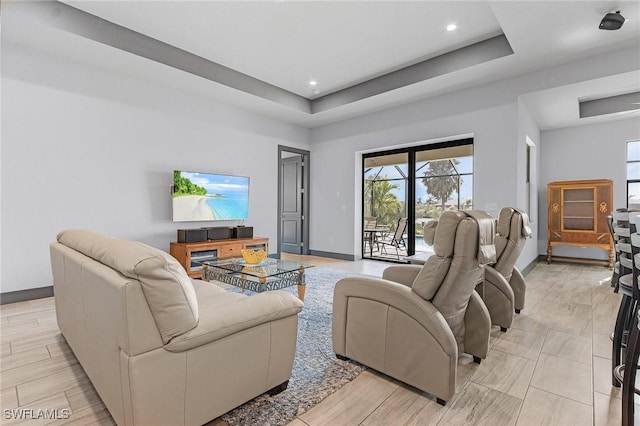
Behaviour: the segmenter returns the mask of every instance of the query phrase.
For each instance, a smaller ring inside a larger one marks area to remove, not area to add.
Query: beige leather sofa
[[[460,211],[443,213],[438,223],[433,240],[435,255],[428,258],[424,266],[414,265],[391,266],[385,270],[382,279],[361,277],[344,278],[337,283],[334,291],[332,332],[334,351],[338,357],[350,358],[431,394],[443,405],[455,392],[458,355],[463,352],[473,355],[476,362],[487,356],[491,325],[488,310],[474,289],[483,276],[483,264],[494,260],[495,249],[493,245],[495,226],[493,219],[482,212],[475,219]]]
[[[297,314],[302,310],[302,301],[283,291],[268,292],[249,297],[225,291],[215,284],[188,278],[183,268],[169,254],[138,242],[110,238],[89,231],[69,230],[60,233],[50,248],[58,324],[64,336],[118,425],[200,425],[267,391],[284,390],[291,374],[297,335]]]
[[[495,238],[496,256],[496,262],[486,266],[484,288],[480,291],[491,316],[492,324],[500,326],[502,331],[506,331],[512,324],[514,312],[518,313],[524,308],[525,300],[526,284],[523,276],[515,265],[524,247],[527,238],[531,237],[532,233],[530,228],[528,215],[514,208],[506,207],[501,209],[497,222],[497,233]]]

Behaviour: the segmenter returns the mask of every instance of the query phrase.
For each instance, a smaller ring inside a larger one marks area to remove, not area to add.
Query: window
[[[526,169],[525,174],[525,208],[531,223],[535,223],[537,220],[538,203],[537,198],[538,189],[537,168],[537,158],[536,147],[532,140],[527,135],[526,140]]]
[[[630,209],[640,209],[640,140],[627,142],[627,207]]]

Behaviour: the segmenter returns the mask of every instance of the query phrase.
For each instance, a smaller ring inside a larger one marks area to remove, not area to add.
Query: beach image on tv
[[[249,178],[236,176],[179,171],[174,171],[173,204],[173,221],[180,221],[238,220],[248,219]]]

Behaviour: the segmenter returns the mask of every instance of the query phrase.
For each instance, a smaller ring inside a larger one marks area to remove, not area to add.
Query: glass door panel
[[[473,208],[473,144],[435,149],[425,150],[416,152],[415,161],[415,221],[414,225],[415,245],[415,252],[432,252],[432,248],[424,242],[423,233],[424,226],[431,221],[437,220],[444,211],[469,209]]]
[[[406,204],[408,183],[408,153],[391,154],[364,158],[363,228],[363,258],[379,258],[393,260],[400,260],[407,255],[406,229],[398,229],[399,225],[405,227],[401,219],[408,217]]]

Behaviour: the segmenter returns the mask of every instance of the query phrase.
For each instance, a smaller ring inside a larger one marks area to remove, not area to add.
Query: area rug
[[[284,425],[303,413],[353,379],[366,368],[356,362],[338,360],[332,350],[331,329],[333,289],[338,280],[347,276],[354,275],[327,268],[309,268],[305,274],[306,291],[303,310],[299,315],[298,333],[296,352],[291,378],[286,390],[274,396],[264,394],[223,415],[221,419],[231,425],[263,425],[267,426]],[[284,289],[297,297],[297,286]],[[234,287],[228,291],[237,291]]]

